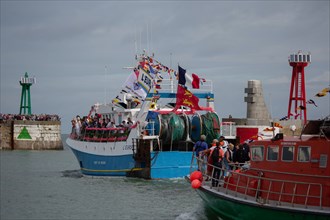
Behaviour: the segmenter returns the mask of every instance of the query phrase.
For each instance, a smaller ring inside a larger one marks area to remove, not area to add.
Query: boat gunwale
[[[220,192],[220,190],[213,190],[211,187],[203,185],[201,187],[197,189],[197,192],[200,193],[199,191],[204,191],[209,194],[212,194],[213,196],[220,197],[225,200],[229,200],[232,202],[238,202],[245,205],[252,205],[255,207],[259,208],[272,209],[280,211],[288,211],[296,213],[315,214],[320,215],[325,215],[325,216],[330,214],[330,208],[326,207],[323,207],[319,209],[314,208],[317,206],[306,206],[309,208],[293,207],[289,205],[282,205],[286,202],[282,202],[281,205],[272,204],[268,204],[255,201],[246,199],[243,198],[246,197],[250,197],[254,198],[254,197],[246,195],[243,194],[235,191],[234,192],[241,195],[243,197],[240,197],[228,194],[225,192],[221,192],[227,189],[223,188]]]

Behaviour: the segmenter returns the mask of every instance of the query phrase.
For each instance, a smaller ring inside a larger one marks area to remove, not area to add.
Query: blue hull
[[[131,171],[134,167],[135,162],[132,155],[115,156],[107,156],[95,155],[82,152],[76,150],[71,148],[77,159],[79,163],[82,173],[86,175],[101,176],[125,176],[127,171]]]
[[[168,152],[153,152],[151,155],[152,158],[154,158],[151,162],[151,179],[156,178],[154,179],[163,178],[182,178],[190,173],[192,161],[192,152],[174,151],[170,151]],[[196,165],[192,167],[194,170],[197,169],[197,165]]]
[[[75,150],[71,148],[79,163],[82,173],[86,175],[101,176],[126,176],[126,172],[137,170],[140,170],[140,168],[135,168],[135,162],[132,155],[112,156],[108,156],[96,155],[83,152]],[[191,169],[192,156],[192,152],[173,151],[171,152],[155,152],[151,153],[152,160],[151,163],[152,164],[150,176],[153,180],[154,179],[182,178],[190,173]],[[192,167],[194,170],[197,169],[197,165]]]

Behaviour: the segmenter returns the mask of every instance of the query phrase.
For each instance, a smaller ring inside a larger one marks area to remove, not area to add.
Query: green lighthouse
[[[30,88],[32,84],[35,84],[36,80],[36,78],[30,78],[28,77],[28,73],[26,72],[23,78],[22,76],[20,80],[20,84],[22,87],[21,99],[20,106],[20,113],[18,114],[31,115],[31,101]]]

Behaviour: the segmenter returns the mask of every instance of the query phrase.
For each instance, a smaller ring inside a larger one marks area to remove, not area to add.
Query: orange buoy
[[[192,181],[191,184],[192,188],[196,189],[200,187],[201,185],[201,181],[198,179],[196,179]]]
[[[203,180],[203,174],[199,171],[195,171],[193,172],[192,172],[190,176],[190,180],[191,182],[196,179],[198,179],[201,183]]]

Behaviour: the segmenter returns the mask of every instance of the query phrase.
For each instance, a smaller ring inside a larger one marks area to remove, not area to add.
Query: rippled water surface
[[[66,145],[64,151],[0,151],[1,169],[1,214],[0,219],[120,219],[175,219],[180,220],[189,219],[198,220],[217,219],[209,208],[205,207],[201,199],[184,179],[158,180],[149,180],[121,177],[94,177],[82,176],[79,170],[78,163],[70,149]]]

